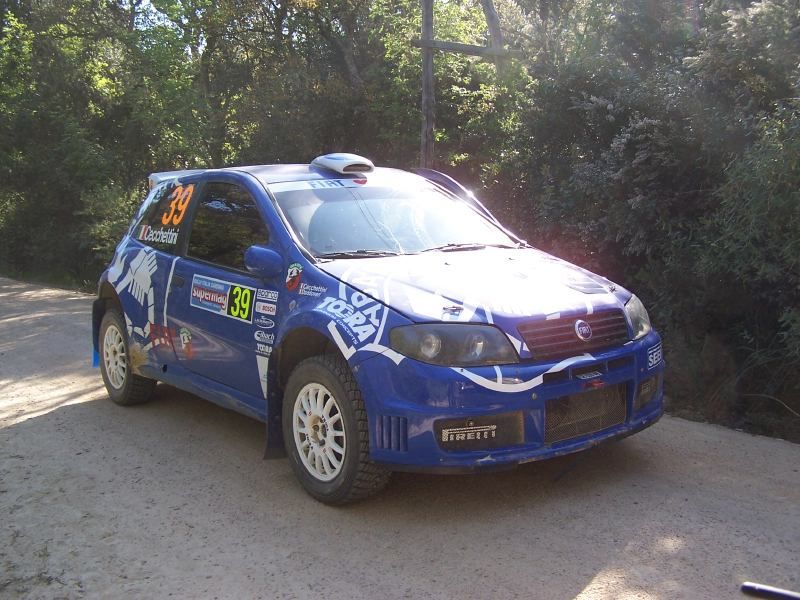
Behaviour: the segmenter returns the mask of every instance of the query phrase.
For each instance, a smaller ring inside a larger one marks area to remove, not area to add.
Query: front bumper
[[[630,435],[655,423],[663,413],[663,363],[660,336],[654,331],[644,338],[607,351],[547,364],[526,364],[468,369],[436,367],[405,358],[399,365],[384,357],[376,356],[356,368],[355,374],[366,402],[369,418],[371,459],[395,470],[428,470],[458,472],[501,468],[584,450],[606,441]]]

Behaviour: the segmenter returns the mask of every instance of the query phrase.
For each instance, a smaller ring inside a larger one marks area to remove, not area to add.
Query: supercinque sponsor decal
[[[253,301],[256,289],[200,275],[194,275],[192,282],[190,305],[194,307],[249,323],[252,323]]]

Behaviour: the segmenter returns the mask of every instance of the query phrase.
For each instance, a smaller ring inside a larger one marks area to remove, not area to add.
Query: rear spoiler
[[[152,173],[150,174],[148,179],[149,183],[149,189],[152,189],[162,182],[171,180],[187,176],[203,173],[207,169],[195,169],[191,170],[182,170],[162,172]]]

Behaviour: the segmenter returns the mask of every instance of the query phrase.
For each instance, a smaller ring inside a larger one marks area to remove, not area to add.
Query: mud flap
[[[271,361],[272,365],[268,373],[268,386],[266,420],[266,442],[264,454],[264,459],[276,459],[285,458],[287,455],[284,444],[281,419],[282,407],[282,392],[277,385],[277,376],[274,367],[275,361]]]

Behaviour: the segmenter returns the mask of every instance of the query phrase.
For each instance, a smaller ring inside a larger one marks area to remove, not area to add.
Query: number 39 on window
[[[194,187],[194,183],[186,186],[179,185],[173,190],[169,197],[171,201],[168,208],[162,215],[161,221],[164,226],[172,225],[176,226],[180,224],[183,219],[193,193]]]

